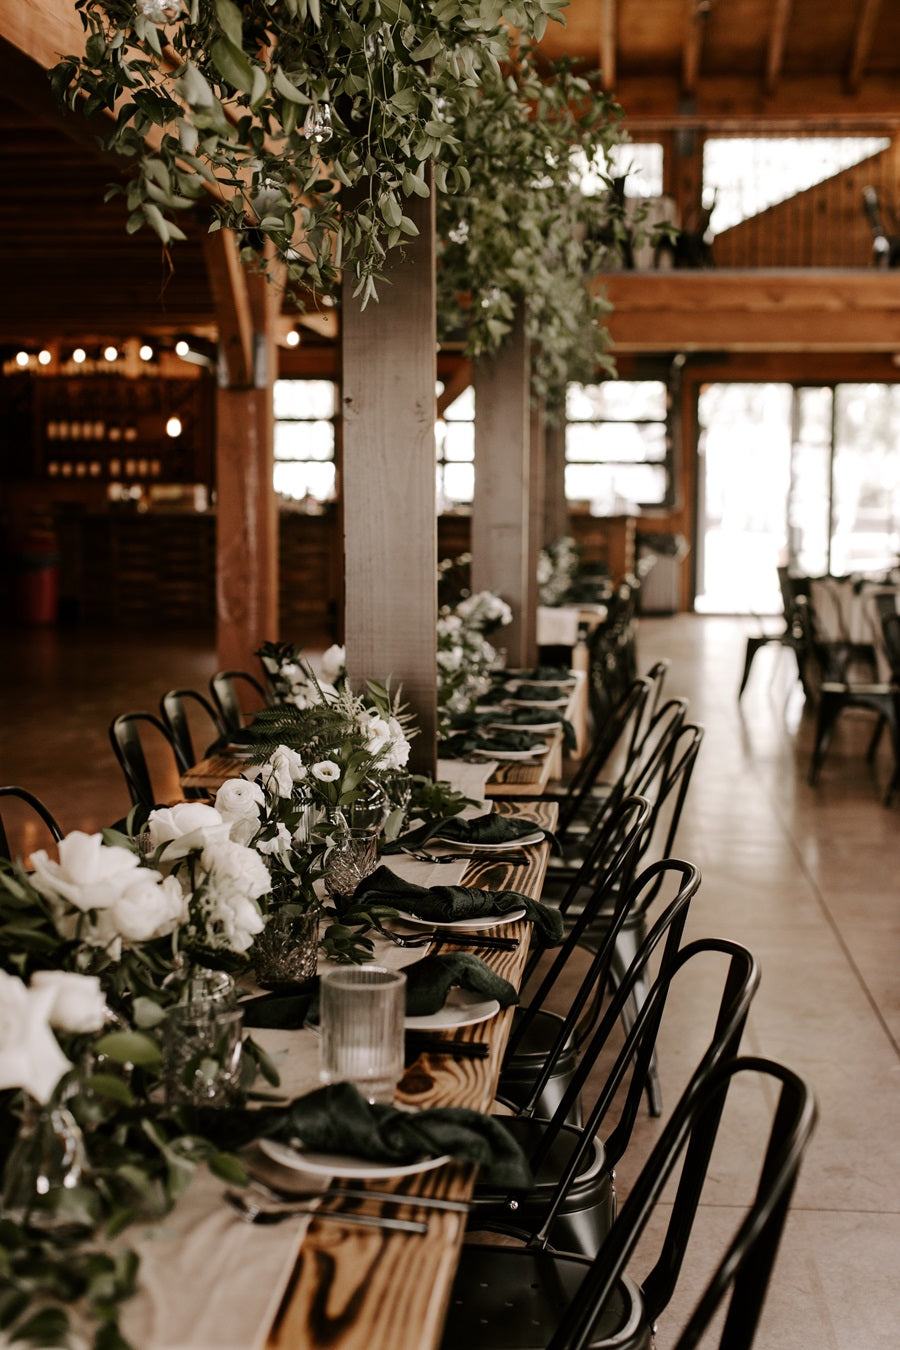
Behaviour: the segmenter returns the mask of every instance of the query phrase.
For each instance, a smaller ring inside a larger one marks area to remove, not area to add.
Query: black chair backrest
[[[63,833],[54,816],[38,797],[25,788],[12,785],[0,786],[0,797],[8,797],[20,800],[38,816],[55,841],[62,839]],[[12,858],[7,832],[4,826],[2,815],[0,815],[0,857],[8,859]]]
[[[268,705],[269,699],[266,689],[258,679],[248,672],[239,670],[217,672],[210,680],[210,691],[221,722],[226,731],[239,731],[245,724],[245,710],[239,692],[239,685],[254,692],[249,697],[252,712]]]
[[[601,773],[613,758],[623,761],[616,765],[616,772],[620,777],[634,757],[644,719],[644,713],[652,688],[648,680],[639,677],[627,686],[623,695],[601,726],[597,727],[593,742],[569,785],[565,799],[561,802],[556,833],[561,840],[580,813]]]
[[[668,859],[643,871],[627,894],[620,899],[600,949],[591,964],[589,977],[609,967],[616,938],[630,911],[640,905],[647,890],[658,896],[663,880],[669,880],[676,890],[641,943],[627,971],[618,983],[615,994],[594,1029],[585,1033],[579,1061],[542,1136],[536,1155],[529,1160],[535,1175],[569,1120],[585,1089],[594,1068],[638,982],[644,977],[651,959],[658,956],[657,983],[673,969],[684,932],[691,901],[699,888],[701,877],[698,867],[682,860]],[[658,995],[646,1015],[647,999],[633,1025],[641,1027],[641,1053],[636,1062],[629,1097],[622,1120],[617,1154],[611,1157],[609,1140],[606,1147],[611,1164],[622,1152],[630,1134],[649,1068],[656,1036],[664,1009],[665,992]],[[605,1114],[605,1108],[598,1112],[602,1097],[589,1114],[575,1166],[586,1154]],[[593,989],[587,987],[587,979],[578,991],[579,1015],[593,994],[600,997],[604,987],[594,979]],[[558,1200],[561,1204],[570,1178],[568,1172],[560,1183]],[[581,1021],[589,1026],[595,1017],[590,1010]],[[541,1075],[539,1090],[543,1090],[546,1075]],[[628,1036],[633,1053],[633,1033]]]
[[[885,654],[890,667],[892,680],[895,684],[900,685],[900,613],[894,612],[882,613],[882,631]]]
[[[202,711],[204,723],[208,723],[205,744],[211,744],[226,731],[215,706],[204,695],[192,689],[177,689],[168,691],[160,699],[160,715],[177,747],[182,758],[190,765],[196,764],[198,757],[195,753],[187,704],[194,705]]]
[[[535,1245],[546,1245],[551,1226],[611,1110],[629,1073],[630,1077],[618,1120],[604,1142],[605,1166],[612,1171],[625,1153],[639,1108],[645,1079],[671,987],[682,970],[690,968],[685,980],[701,978],[701,967],[711,964],[703,959],[712,954],[726,958],[719,1002],[712,1034],[691,1079],[708,1071],[715,1064],[734,1057],[738,1051],[752,1000],[759,986],[760,974],[757,961],[744,946],[725,939],[701,939],[675,951],[670,929],[662,915],[655,945],[665,933],[668,939],[657,977],[633,1024],[583,1126],[580,1145],[572,1153],[560,1178],[539,1230],[534,1234]],[[584,1082],[618,1017],[627,996],[618,991],[585,1053],[591,1060],[581,1078]],[[553,1140],[548,1131],[531,1166],[538,1166]]]
[[[799,1167],[816,1119],[815,1101],[809,1085],[784,1065],[763,1059],[747,1057],[716,1062],[696,1074],[680,1100],[573,1299],[568,1303],[546,1350],[588,1350],[593,1325],[620,1280],[680,1158],[684,1158],[659,1257],[642,1284],[648,1323],[653,1324],[669,1302],[682,1265],[729,1086],[736,1077],[753,1074],[767,1078],[778,1092],[755,1195],[697,1305],[680,1334],[674,1350],[693,1350],[729,1290],[731,1294],[719,1341],[720,1350],[748,1350],[753,1343]]]
[[[132,805],[137,806],[145,814],[160,802],[154,790],[142,740],[142,733],[160,736],[173,756],[178,774],[184,773],[191,765],[182,758],[166,724],[154,714],[146,712],[129,712],[117,716],[110,725],[109,732],[112,747],[124,774]],[[204,796],[200,790],[186,790],[184,796]]]

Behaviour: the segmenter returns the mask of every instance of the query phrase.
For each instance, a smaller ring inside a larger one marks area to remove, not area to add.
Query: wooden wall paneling
[[[475,491],[472,516],[472,591],[495,590],[513,607],[513,621],[502,633],[511,666],[533,665],[536,655],[528,643],[528,627],[525,617],[531,591],[529,586],[530,410],[528,341],[525,334],[524,315],[520,312],[505,347],[495,356],[474,361],[475,407]]]
[[[391,268],[375,302],[362,309],[352,294],[355,284],[351,271],[345,275],[342,314],[343,380],[343,489],[345,580],[345,637],[349,677],[357,688],[368,678],[402,683],[403,694],[421,729],[412,746],[411,766],[418,772],[433,772],[436,766],[437,670],[436,664],[437,566],[434,433],[436,364],[434,217],[433,198],[410,198],[403,207],[418,227],[418,236],[405,245],[405,257]]]
[[[568,509],[565,488],[565,424],[562,420],[545,425],[544,508],[544,543],[548,544],[569,532]]]

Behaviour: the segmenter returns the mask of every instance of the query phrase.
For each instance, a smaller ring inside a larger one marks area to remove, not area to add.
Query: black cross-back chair
[[[557,839],[564,840],[572,824],[582,815],[601,774],[615,756],[622,756],[622,768],[633,761],[637,751],[644,714],[652,688],[648,680],[640,678],[630,683],[601,726],[596,729],[593,741],[575,773],[562,794],[551,794],[559,803],[559,816],[556,831]]]
[[[535,1109],[536,1095],[507,1125],[528,1156],[536,1181],[527,1194],[500,1195],[477,1187],[475,1201],[479,1207],[478,1224],[492,1227],[531,1224],[537,1232],[547,1211],[553,1227],[553,1245],[592,1254],[614,1215],[613,1171],[630,1138],[664,1008],[670,973],[675,969],[690,905],[701,881],[697,867],[679,860],[668,860],[662,866],[675,891],[651,929],[626,978],[581,1049],[579,1061],[551,1117],[541,1117]],[[573,1112],[616,1025],[633,982],[645,972],[652,957],[658,960],[658,990],[652,1000],[648,998],[626,1040],[627,1049],[613,1076],[599,1094],[581,1127],[571,1124]],[[604,1144],[598,1135],[630,1063],[633,1070],[619,1125]],[[638,890],[647,882],[643,876],[635,883]]]
[[[691,1081],[640,1174],[619,1215],[593,1259],[553,1251],[536,1239],[527,1247],[464,1246],[451,1298],[442,1345],[449,1350],[602,1350],[650,1350],[656,1325],[675,1293],[730,1086],[736,1078],[751,1075],[768,1080],[777,1097],[762,1155],[756,1190],[692,1314],[683,1325],[674,1350],[693,1350],[727,1296],[727,1308],[718,1336],[719,1350],[748,1350],[753,1345],[801,1161],[816,1121],[815,1101],[809,1085],[787,1067],[764,1058],[742,1057],[704,1063]],[[680,1162],[677,1189],[657,1258],[639,1284],[627,1270],[643,1234]]]
[[[217,709],[202,693],[192,689],[176,689],[167,691],[160,699],[160,715],[178,749],[182,759],[192,766],[197,762],[191,729],[188,707],[193,705],[200,710],[207,729],[207,745],[211,745],[225,734],[225,728]]]
[[[503,1099],[515,1101],[520,1110],[549,1116],[554,1111],[577,1063],[576,1027],[594,991],[606,985],[614,935],[604,951],[595,955],[565,1015],[551,1010],[548,1005],[578,947],[582,931],[589,925],[594,913],[607,903],[615,885],[623,907],[630,902],[640,839],[650,814],[650,803],[639,797],[625,798],[596,839],[596,849],[605,856],[600,877],[594,882],[594,894],[554,955],[533,994],[515,1009],[512,1028],[500,1075],[498,1093]],[[526,986],[542,957],[538,947],[523,982]],[[571,1117],[574,1123],[581,1121],[577,1104]]]
[[[615,1172],[629,1144],[641,1098],[642,1082],[674,982],[689,990],[690,980],[714,976],[721,991],[713,1025],[713,1005],[698,1012],[704,1023],[710,1019],[710,1029],[700,1065],[737,1053],[750,1005],[759,983],[759,968],[752,954],[739,944],[721,939],[703,939],[680,948],[662,916],[656,943],[666,937],[659,970],[640,1015],[615,1056],[581,1129],[566,1124],[559,1110],[550,1120],[514,1118],[506,1123],[526,1151],[536,1181],[526,1194],[510,1192],[502,1204],[483,1187],[475,1187],[475,1210],[469,1226],[518,1237],[531,1243],[592,1257],[610,1229],[616,1214]],[[597,1058],[606,1048],[620,1011],[614,999],[584,1054],[582,1086],[596,1070]]]
[[[49,832],[55,842],[59,842],[63,837],[63,833],[54,816],[41,800],[27,789],[13,785],[0,786],[0,797],[14,798],[21,801],[38,817]],[[0,857],[11,861],[12,855],[7,832],[0,813]]]
[[[233,732],[241,730],[246,723],[246,717],[239,691],[240,687],[253,692],[248,697],[253,704],[252,711],[269,705],[269,696],[265,687],[255,676],[248,672],[240,670],[219,671],[211,677],[209,684],[211,695],[221,722],[226,731]]]
[[[122,770],[132,805],[139,808],[138,820],[145,820],[150,811],[160,803],[160,798],[154,790],[142,736],[158,736],[172,756],[179,776],[192,766],[183,757],[166,724],[152,712],[125,712],[113,719],[109,729],[110,740],[117,760]],[[204,799],[208,794],[201,788],[185,788],[182,795],[187,799]]]

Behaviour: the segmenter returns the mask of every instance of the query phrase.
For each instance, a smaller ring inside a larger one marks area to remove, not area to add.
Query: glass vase
[[[265,927],[255,940],[251,954],[258,983],[265,989],[283,985],[301,983],[315,976],[317,969],[319,926],[319,913],[317,904],[301,905],[295,902],[277,900],[271,903]]]
[[[67,1222],[65,1214],[59,1212],[59,1195],[80,1185],[86,1165],[86,1154],[81,1130],[71,1112],[61,1103],[41,1104],[28,1095],[23,1105],[19,1130],[4,1168],[1,1204],[3,1215],[34,1227],[51,1228]]]
[[[357,887],[361,881],[375,870],[377,863],[377,844],[381,828],[380,824],[377,828],[361,829],[351,828],[339,829],[331,836],[330,847],[323,860],[323,879],[325,888],[339,914],[343,914],[348,908]]]
[[[353,799],[340,809],[347,826],[352,830],[363,831],[373,830],[376,835],[381,831],[390,810],[390,805],[387,794],[381,785],[367,780],[360,784]]]

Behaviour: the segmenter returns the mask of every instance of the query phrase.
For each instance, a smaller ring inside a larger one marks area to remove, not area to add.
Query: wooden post
[[[434,441],[436,358],[434,197],[410,199],[403,206],[420,231],[378,290],[380,299],[361,311],[351,275],[345,279],[342,312],[343,384],[343,488],[345,576],[345,634],[348,674],[355,689],[369,679],[402,684],[403,698],[415,716],[420,731],[412,744],[411,767],[418,772],[434,772],[436,764],[437,707],[436,631],[437,615],[437,544]]]
[[[235,236],[224,230],[210,236],[206,256],[218,316],[220,357],[216,415],[217,542],[216,547],[216,646],[219,669],[253,667],[253,651],[264,641],[278,639],[278,524],[273,481],[273,384],[275,368],[275,320],[281,296],[280,287],[259,274],[251,274],[240,264]]]
[[[474,364],[475,408],[475,492],[472,516],[472,589],[497,591],[513,609],[513,622],[501,633],[511,666],[524,666],[535,662],[526,617],[530,603],[529,564],[530,437],[529,356],[523,316],[520,312],[506,346],[494,357],[478,359]]]
[[[565,485],[565,427],[564,414],[560,414],[560,422],[545,426],[544,522],[543,544],[549,544],[560,537],[571,534]]]
[[[546,425],[543,401],[533,401],[531,409],[530,432],[530,467],[529,478],[530,486],[528,552],[526,567],[526,600],[523,613],[526,651],[530,654],[526,665],[537,660],[537,617],[538,593],[537,569],[539,555],[543,544],[546,462]]]

